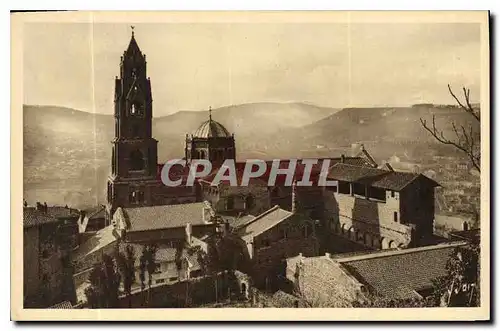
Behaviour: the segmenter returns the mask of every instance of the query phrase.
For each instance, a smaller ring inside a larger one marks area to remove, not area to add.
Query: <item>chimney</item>
[[[46,214],[48,211],[48,207],[46,202],[44,202],[44,206],[43,209]]]
[[[340,163],[345,163],[345,155],[343,154],[341,154],[340,159]]]
[[[36,210],[42,212],[43,212],[43,206],[40,202],[36,202]]]
[[[331,257],[330,253],[328,252],[326,252],[325,255],[326,258],[330,259]]]
[[[299,204],[298,200],[297,189],[296,181],[295,180],[292,184],[292,210],[291,210],[293,214],[297,213],[299,208]]]

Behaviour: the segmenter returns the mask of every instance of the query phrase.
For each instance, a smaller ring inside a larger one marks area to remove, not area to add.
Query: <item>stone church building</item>
[[[247,187],[233,187],[222,181],[216,186],[212,185],[215,173],[226,159],[236,159],[235,136],[220,123],[214,120],[210,109],[209,118],[192,133],[185,136],[184,158],[188,163],[197,159],[206,159],[213,163],[213,172],[205,178],[197,180],[194,186],[181,185],[176,187],[169,187],[163,184],[160,176],[162,165],[158,163],[158,142],[152,135],[153,110],[150,79],[147,75],[146,55],[142,53],[132,32],[131,40],[120,61],[120,76],[115,78],[115,137],[112,142],[111,174],[108,179],[106,213],[106,224],[110,225],[116,211],[120,208],[126,210],[134,207],[138,215],[148,207],[192,203],[207,201],[218,215],[234,220],[245,215],[258,215],[277,205],[285,210],[291,210],[292,198],[292,188],[278,178],[274,186],[267,186],[268,172],[252,181]],[[344,156],[322,159],[313,167],[312,178],[317,177],[323,162],[330,161],[329,179],[338,180],[340,186],[327,189],[319,186],[299,187],[296,193],[300,200],[301,212],[304,216],[321,222],[323,226],[319,231],[339,236],[373,249],[403,247],[422,243],[433,234],[434,204],[433,199],[436,183],[422,175],[397,172],[390,168],[379,166],[363,147],[361,153],[353,157]],[[293,180],[300,179],[304,169],[300,159]],[[244,166],[244,162],[236,162],[236,170],[240,179]],[[281,160],[280,167],[287,167],[292,160]],[[179,175],[186,176],[186,168],[182,168]]]

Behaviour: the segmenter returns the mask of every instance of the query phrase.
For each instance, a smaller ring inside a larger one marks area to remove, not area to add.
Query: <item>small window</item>
[[[154,282],[157,284],[165,283],[165,279],[158,279]]]
[[[395,196],[395,192],[393,191],[391,191],[391,197],[394,198]]]
[[[178,278],[176,277],[170,277],[169,280],[171,282],[177,281]]]
[[[394,222],[398,222],[398,212],[394,212]]]

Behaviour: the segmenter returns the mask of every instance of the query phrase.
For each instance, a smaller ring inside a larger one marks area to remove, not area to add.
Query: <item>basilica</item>
[[[248,186],[232,186],[224,181],[214,183],[214,175],[226,159],[235,160],[237,178],[241,177],[245,163],[236,161],[235,133],[231,133],[208,112],[208,117],[196,130],[185,135],[185,145],[183,159],[189,164],[195,160],[203,159],[212,162],[212,173],[197,179],[194,186],[182,185],[174,187],[166,186],[161,180],[162,165],[158,160],[158,141],[154,139],[152,130],[153,104],[150,79],[147,75],[147,62],[132,31],[130,42],[120,59],[119,76],[115,77],[114,109],[115,135],[112,141],[111,171],[107,183],[107,200],[105,206],[105,226],[78,249],[74,263],[82,273],[79,279],[85,279],[85,274],[102,254],[114,250],[119,242],[137,245],[152,243],[161,244],[167,250],[186,242],[199,244],[215,234],[223,235],[240,249],[245,266],[235,266],[246,269],[251,266],[256,283],[267,283],[269,275],[279,275],[282,261],[297,255],[310,256],[331,252],[415,247],[427,244],[433,237],[434,203],[434,188],[439,184],[420,174],[396,172],[388,164],[379,166],[363,146],[357,155],[343,155],[320,159],[310,172],[313,180],[326,160],[330,164],[327,179],[337,181],[338,185],[329,187],[287,185],[279,176],[273,185],[268,185],[269,172],[252,179]],[[297,159],[294,182],[305,172],[302,160]],[[185,167],[177,168],[180,178],[186,176]],[[287,168],[291,160],[280,160],[280,167]],[[159,283],[166,281],[158,278]]]

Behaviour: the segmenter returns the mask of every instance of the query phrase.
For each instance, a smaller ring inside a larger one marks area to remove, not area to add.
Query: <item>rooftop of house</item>
[[[247,224],[252,221],[255,217],[254,215],[250,215],[236,216],[228,216],[226,215],[222,216],[224,220],[224,221],[228,222],[230,227],[234,229],[237,229]]]
[[[48,214],[56,218],[62,219],[67,218],[72,218],[79,217],[80,215],[80,211],[76,209],[71,208],[67,206],[48,206],[46,212]]]
[[[203,214],[204,209],[208,206],[205,202],[190,203],[173,205],[150,206],[126,208],[118,208],[115,214],[121,215],[117,217],[123,217],[127,225],[127,232],[140,231],[144,231],[161,229],[185,227],[188,223],[193,226],[209,224],[209,220],[205,220]]]
[[[110,225],[98,231],[91,237],[79,246],[76,250],[73,255],[73,261],[79,261],[92,254],[107,246],[116,242],[118,238],[118,235],[115,231],[113,225]]]
[[[285,210],[276,205],[270,209],[248,221],[245,225],[239,227],[238,232],[242,239],[247,242],[251,242],[254,237],[268,230],[292,216],[293,214],[292,212]]]
[[[380,251],[366,254],[334,259],[335,261],[339,263],[353,276],[359,281],[366,285],[376,293],[383,296],[391,298],[414,298],[419,296],[416,291],[432,287],[432,280],[438,277],[446,275],[446,265],[450,256],[457,247],[467,244],[464,242],[453,242],[429,246],[399,250]]]
[[[23,210],[23,227],[26,228],[43,225],[44,224],[60,222],[58,219],[48,214],[38,210],[34,207],[25,207]]]
[[[427,181],[432,186],[439,186],[439,184],[427,177],[421,174],[407,172],[393,171],[384,169],[358,166],[338,163],[329,168],[328,178],[336,180],[366,184],[378,188],[399,191],[403,190],[407,185],[417,179],[421,179]]]
[[[84,210],[86,217],[82,218],[79,219],[79,232],[81,233],[85,232],[88,224],[90,220],[102,219],[105,218],[105,214],[106,208],[103,204],[99,206],[95,207],[85,210]]]
[[[457,247],[467,245],[465,241],[456,241],[430,246],[406,249],[385,250],[360,254],[341,254],[337,256],[330,255],[304,258],[306,257],[298,256],[287,259],[287,267],[294,272],[296,264],[300,262],[304,265],[310,265],[322,272],[314,274],[325,280],[317,284],[325,288],[331,285],[330,282],[336,282],[336,275],[343,270],[359,283],[364,285],[374,293],[393,299],[397,298],[406,299],[420,297],[417,291],[430,288],[435,278],[446,275],[446,264],[450,256]]]

